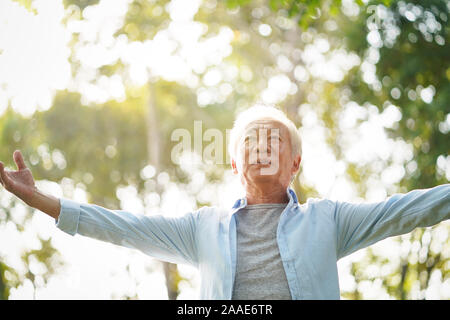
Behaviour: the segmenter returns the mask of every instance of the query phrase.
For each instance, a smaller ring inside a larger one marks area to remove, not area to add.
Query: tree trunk
[[[150,81],[148,86],[149,92],[147,119],[147,144],[148,160],[150,164],[154,166],[156,173],[159,173],[160,167],[160,142],[158,120],[157,116],[155,92],[154,84]],[[176,264],[166,262],[162,262],[165,276],[168,295],[169,300],[176,300],[179,293],[178,286],[178,279],[180,278]]]

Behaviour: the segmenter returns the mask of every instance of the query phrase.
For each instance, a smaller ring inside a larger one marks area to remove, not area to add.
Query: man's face
[[[298,170],[300,162],[300,156],[293,156],[289,131],[286,126],[278,121],[268,119],[253,122],[248,125],[238,144],[237,157],[237,161],[233,163],[233,168],[235,173],[242,172],[241,178],[243,183],[260,183],[276,183],[282,185],[285,189],[289,185],[292,175]]]

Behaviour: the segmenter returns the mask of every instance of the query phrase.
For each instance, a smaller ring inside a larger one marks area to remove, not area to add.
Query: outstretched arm
[[[9,191],[21,199],[27,204],[55,218],[57,227],[61,230],[71,235],[78,234],[122,246],[137,249],[155,258],[165,261],[176,263],[182,263],[197,264],[197,252],[196,229],[199,212],[188,213],[182,217],[171,218],[160,215],[147,216],[140,214],[134,214],[121,210],[110,210],[97,205],[78,202],[63,198],[57,198],[39,191],[36,187],[30,170],[26,166],[20,151],[15,151],[13,157],[18,169],[17,171],[9,171],[4,169],[4,165],[0,161],[0,183]]]
[[[450,218],[450,184],[444,184],[433,188],[413,190],[405,194],[395,194],[384,201],[372,203],[361,203],[335,202],[334,219],[336,224],[337,238],[337,253],[338,259],[350,254],[355,251],[363,248],[389,237],[407,233],[418,227],[428,227]]]
[[[61,198],[61,212],[57,224],[58,228],[68,234],[73,235],[77,234],[122,246],[137,249],[146,254],[160,260],[175,263],[182,263],[196,266],[198,262],[197,243],[197,228],[200,211],[191,212],[179,217],[166,217],[162,215],[146,215],[134,213],[123,210],[111,210],[98,205],[78,202],[69,199]]]

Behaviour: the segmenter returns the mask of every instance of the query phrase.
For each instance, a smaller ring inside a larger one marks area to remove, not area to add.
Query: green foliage
[[[26,214],[22,217],[18,216],[12,213],[20,208],[23,204],[20,200],[12,198],[7,205],[0,208],[0,228],[13,227],[21,237],[28,237],[28,239],[32,239],[35,244],[34,248],[25,248],[16,255],[14,267],[10,265],[6,255],[0,255],[0,300],[7,299],[10,295],[11,289],[16,289],[23,285],[27,280],[33,286],[33,293],[35,296],[37,290],[45,286],[52,275],[64,266],[60,253],[54,248],[51,242],[51,238],[43,238],[39,235],[31,237],[26,231],[29,227],[32,214],[39,214],[25,206]],[[20,268],[16,269],[18,261],[21,263]],[[0,195],[6,192],[2,190]]]
[[[73,5],[77,6],[78,8],[82,10],[87,7],[89,6],[98,4],[100,0],[64,0],[64,5],[66,8]],[[23,6],[27,10],[36,14],[37,13],[35,7],[34,9],[32,5],[34,1],[35,0],[11,0],[18,3]]]
[[[122,28],[117,31],[116,35],[125,34],[130,41],[142,41],[152,39],[158,31],[170,21],[169,15],[164,8],[170,1],[165,0],[161,1],[134,0],[129,6],[124,23]]]
[[[35,8],[32,7],[33,0],[11,0],[13,1],[20,4],[22,6],[27,10],[35,14],[37,13]]]
[[[288,17],[296,21],[301,28],[305,30],[316,22],[317,19],[322,15],[322,11],[325,7],[333,15],[338,14],[342,0],[273,0],[269,0],[268,4],[271,10],[276,11],[281,11],[286,12]],[[227,4],[229,8],[234,8],[240,6],[245,6],[251,2],[247,0],[226,0]],[[358,0],[357,3],[362,6],[362,1]]]
[[[75,5],[82,10],[87,7],[93,5],[95,5],[99,3],[99,0],[64,0],[64,5],[66,8],[71,5]]]
[[[447,43],[450,41],[447,24],[448,15],[446,7],[446,1],[434,1],[424,2],[412,1],[407,4],[417,9],[421,12],[412,22],[400,13],[406,9],[403,2],[393,1],[392,6],[389,10],[392,14],[391,19],[380,20],[381,25],[372,31],[380,34],[383,44],[379,50],[379,60],[376,64],[376,75],[380,82],[380,87],[376,89],[364,82],[360,70],[356,70],[350,75],[348,84],[352,91],[352,98],[359,103],[369,101],[381,110],[391,103],[401,107],[402,119],[398,122],[398,127],[388,131],[392,137],[400,137],[414,146],[414,156],[412,162],[416,162],[419,169],[407,173],[400,184],[408,189],[432,187],[438,184],[446,183],[445,176],[438,175],[436,169],[436,161],[439,156],[448,154],[448,133],[439,129],[441,122],[445,121],[448,110],[447,102],[450,97],[450,85],[447,69],[442,67],[442,61],[450,61],[450,55]],[[363,57],[371,45],[367,41],[366,16],[362,15],[352,26],[346,24],[339,28],[341,35],[347,35],[347,46],[352,50],[357,52]],[[434,91],[434,96],[431,103],[420,99],[424,89]],[[389,30],[396,29],[401,31],[393,44],[389,36]],[[431,29],[423,28],[428,23],[432,29],[435,23],[437,29],[430,32]]]
[[[6,264],[1,261],[0,262],[0,300],[7,300],[9,296],[10,292],[10,289],[16,287],[20,284],[19,277],[17,273],[14,269],[10,267]]]
[[[127,99],[124,104],[111,101],[104,105],[93,106],[89,107],[81,105],[80,95],[71,93],[61,92],[55,98],[54,107],[48,112],[40,114],[39,121],[45,129],[46,136],[44,141],[53,148],[61,151],[68,163],[66,167],[62,169],[54,168],[46,173],[48,178],[53,181],[58,181],[64,177],[71,177],[76,183],[84,182],[90,190],[89,194],[96,203],[119,206],[115,195],[117,185],[124,183],[137,184],[140,170],[145,166],[146,151],[145,142],[146,133],[145,128],[143,102],[140,97]],[[110,175],[118,170],[119,175]]]
[[[370,50],[377,50],[380,58],[376,62],[376,76],[379,81],[379,85],[368,84],[363,78],[363,73],[359,67],[348,75],[346,84],[352,91],[351,99],[361,104],[369,102],[383,111],[388,105],[393,104],[400,108],[402,116],[397,126],[387,130],[390,136],[396,139],[400,138],[413,145],[413,157],[407,165],[407,170],[399,185],[404,190],[422,189],[449,182],[443,173],[437,173],[437,158],[449,156],[448,132],[441,129],[449,112],[448,105],[450,86],[447,69],[441,63],[445,61],[450,61],[447,1],[441,1],[390,1],[391,6],[387,8],[378,1],[372,1],[369,5],[375,4],[387,14],[374,20],[367,13],[361,14],[356,21],[342,20],[337,32],[341,37],[345,37],[347,47],[365,58]],[[393,274],[384,278],[383,285],[391,295],[399,299],[411,298],[411,291],[415,282],[419,281],[422,294],[427,287],[431,274],[438,270],[443,274],[443,281],[448,278],[448,270],[444,267],[449,260],[438,253],[429,251],[429,245],[422,245],[421,250],[428,252],[427,258],[421,263],[411,263],[411,258],[403,260]],[[397,239],[402,243],[416,241],[423,243],[424,229],[417,229],[412,239],[404,240]],[[367,40],[369,32],[380,34],[381,44],[375,46]],[[359,184],[357,176],[365,170],[355,164],[349,175]],[[384,265],[383,260],[367,250],[367,258],[373,259],[372,264]],[[433,91],[432,101],[426,101],[421,95],[424,89]],[[369,264],[363,261],[355,265],[361,270]],[[374,280],[367,277],[359,277],[353,272],[358,281]],[[407,10],[414,10],[415,16],[408,16]],[[394,41],[391,35],[399,31]],[[436,237],[431,229],[431,238]],[[402,281],[392,281],[393,277]],[[409,255],[419,254],[415,252]]]
[[[401,255],[395,259],[386,257],[370,248],[366,250],[366,255],[360,260],[352,263],[351,268],[351,272],[355,279],[356,283],[355,287],[352,291],[344,292],[343,297],[349,299],[364,299],[364,294],[361,284],[373,286],[377,283],[382,283],[381,288],[384,293],[396,299],[417,299],[417,291],[422,292],[426,290],[430,285],[431,275],[436,276],[443,281],[448,278],[449,270],[448,266],[450,258],[443,256],[442,253],[448,250],[449,245],[448,241],[444,241],[437,236],[440,226],[425,229],[421,228],[415,230],[409,235],[395,238],[394,244],[407,249],[403,251]]]

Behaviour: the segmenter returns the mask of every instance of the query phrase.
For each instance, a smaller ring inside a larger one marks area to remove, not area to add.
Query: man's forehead
[[[284,124],[276,120],[270,119],[259,119],[261,120],[257,120],[253,121],[247,125],[245,131],[248,132],[257,129],[279,129],[273,131],[279,131],[280,133],[288,130]]]

